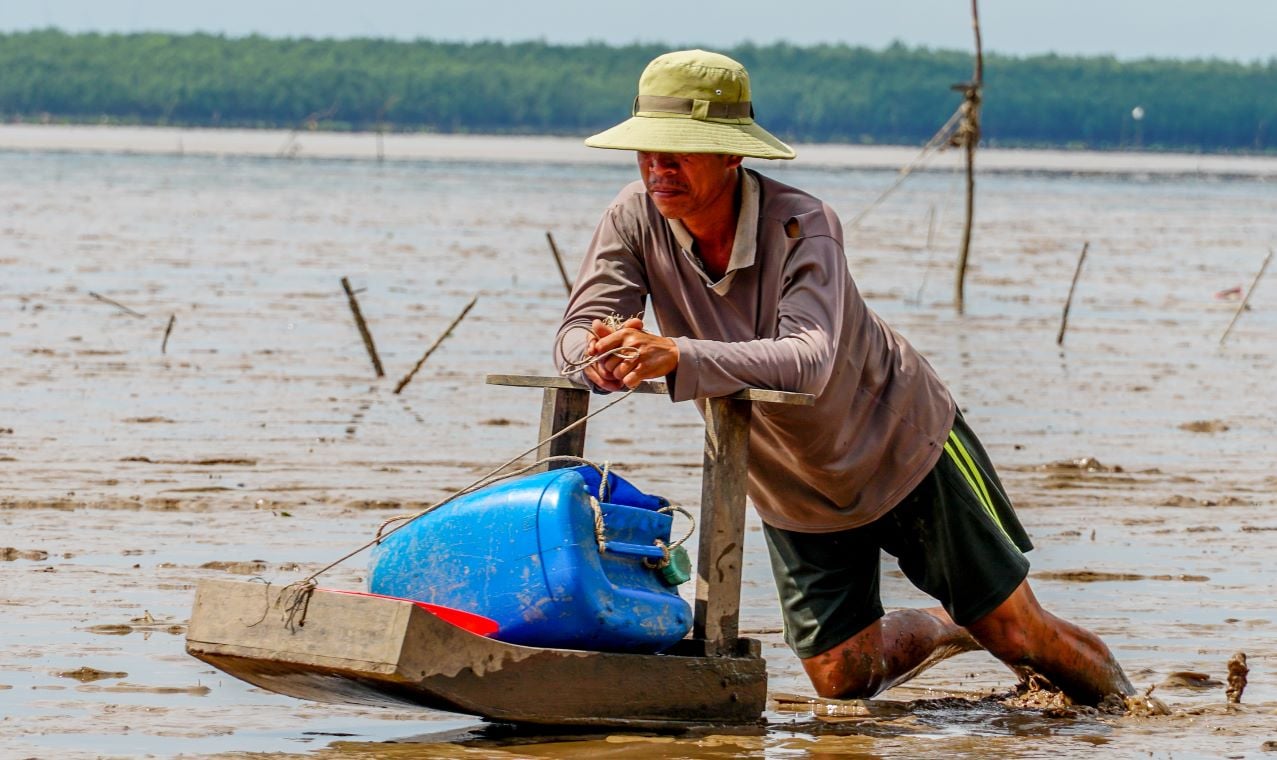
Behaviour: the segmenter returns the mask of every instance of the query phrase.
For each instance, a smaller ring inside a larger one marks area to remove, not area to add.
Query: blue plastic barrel
[[[602,502],[606,551],[600,552],[595,533],[595,521],[585,480],[574,470],[557,470],[504,482],[458,498],[385,538],[373,551],[368,582],[370,592],[446,606],[494,618],[501,627],[492,638],[528,646],[622,652],[659,652],[686,636],[693,620],[689,605],[661,579],[659,571],[644,566],[642,555],[661,557],[655,541],[670,542],[671,515],[644,508]]]

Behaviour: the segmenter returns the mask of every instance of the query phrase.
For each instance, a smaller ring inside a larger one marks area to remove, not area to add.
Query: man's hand
[[[665,377],[678,366],[679,353],[676,345],[672,339],[645,332],[641,320],[633,318],[624,323],[621,328],[613,331],[597,319],[592,326],[597,337],[588,344],[587,355],[598,356],[618,347],[632,350],[624,352],[627,356],[613,355],[586,370],[586,375],[597,385],[608,390],[618,390],[635,387],[644,380]],[[604,383],[594,379],[588,370],[598,370],[597,374]]]
[[[614,354],[584,368],[583,373],[590,382],[601,389],[609,391],[621,391],[627,389],[613,373],[622,360]],[[600,341],[614,334],[614,330],[603,321],[597,319],[592,322],[590,330],[592,334],[586,345],[585,356],[592,357],[604,353],[609,349],[599,349],[598,345]],[[630,329],[643,330],[643,321],[638,318],[632,318],[625,321],[619,330]]]

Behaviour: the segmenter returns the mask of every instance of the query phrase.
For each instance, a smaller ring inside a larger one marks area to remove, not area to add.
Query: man
[[[580,374],[599,391],[620,391],[651,378],[666,378],[674,401],[726,395],[750,386],[816,394],[815,406],[760,405],[751,424],[748,492],[762,518],[785,621],[785,635],[820,696],[871,697],[953,654],[982,646],[1022,676],[1043,675],[1076,701],[1094,705],[1110,695],[1131,696],[1135,690],[1098,637],[1041,609],[1026,581],[1030,546],[987,456],[929,363],[866,306],[848,272],[838,217],[812,196],[741,167],[742,157],[791,159],[795,152],[754,122],[748,75],[739,62],[698,49],[659,56],[642,73],[632,118],[585,141],[591,147],[637,151],[640,180],[624,189],[604,214],[585,258],[555,343],[560,369],[583,357],[598,359]],[[911,582],[941,601],[942,607],[884,613],[878,594],[880,548],[892,553]],[[642,314],[648,297],[664,335],[646,332]]]

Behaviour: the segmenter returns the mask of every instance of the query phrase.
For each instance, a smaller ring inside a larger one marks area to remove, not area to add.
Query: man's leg
[[[941,607],[925,609],[904,609],[888,613],[845,641],[822,653],[802,660],[803,666],[818,695],[828,698],[869,698],[910,679],[938,662],[965,651],[980,649],[980,644],[963,628],[956,625]]]
[[[1029,564],[1023,553],[1032,548],[985,450],[959,414],[945,446],[945,452],[931,474],[931,498],[908,499],[884,518],[883,548],[900,558],[901,568],[916,585],[941,600],[955,622],[966,627],[977,642],[1023,677],[1037,671],[1077,702],[1096,704],[1111,694],[1130,697],[1135,691],[1106,646],[1093,634],[1042,609],[1027,583]]]
[[[1106,645],[1094,634],[1048,612],[1041,607],[1026,580],[1004,601],[992,611],[967,626],[973,637],[1023,679],[1034,673],[1043,675],[1075,701],[1087,704],[1097,704],[1110,694],[1133,695],[1135,690]]]

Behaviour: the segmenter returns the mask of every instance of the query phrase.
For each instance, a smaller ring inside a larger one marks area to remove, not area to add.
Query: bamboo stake
[[[1076,286],[1079,280],[1080,275],[1089,247],[1089,241],[1085,241],[1078,260],[1066,301],[1064,306],[1060,328],[1057,337],[1057,345],[1062,345],[1064,338],[1069,314]]]
[[[134,310],[117,301],[91,291],[87,294],[95,299],[113,306],[127,314],[139,318],[144,318],[145,315]]]
[[[375,371],[377,378],[383,378],[385,374],[371,334],[362,314],[354,292],[349,283],[348,278],[342,276],[341,283],[347,296],[349,305],[358,329]]]
[[[973,223],[975,186],[974,177],[975,150],[980,137],[979,112],[982,96],[983,61],[981,36],[978,14],[978,0],[971,0],[972,20],[975,43],[975,67],[972,82],[957,87],[963,90],[965,117],[960,131],[965,149],[967,180],[966,215],[955,283],[955,306],[958,314],[964,314],[964,285]]]
[[[412,379],[430,356],[454,330],[457,325],[461,322],[477,302],[478,295],[475,295],[446,329],[426,351],[410,372],[401,379],[393,391],[398,395],[402,390]]]
[[[166,354],[167,343],[175,323],[175,314],[171,314],[165,330],[162,342],[161,351],[162,354]]]
[[[1255,288],[1264,274],[1268,266],[1274,255],[1273,249],[1270,248],[1259,271],[1252,282],[1228,326],[1220,338],[1219,343],[1222,346],[1242,313],[1246,309]]]
[[[565,269],[562,259],[558,250],[551,232],[547,231],[546,238],[553,255],[564,285],[566,291],[570,295],[572,291],[572,286]]]

